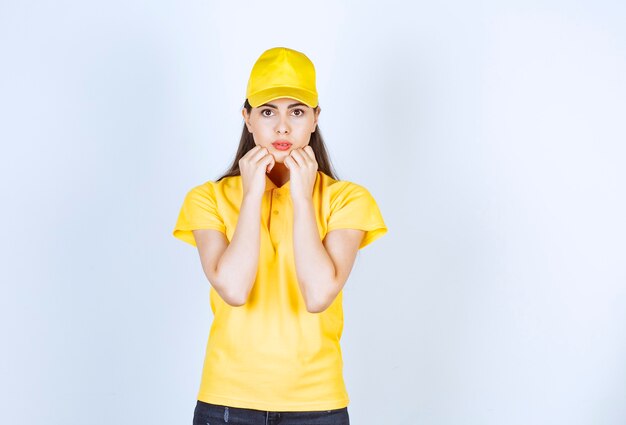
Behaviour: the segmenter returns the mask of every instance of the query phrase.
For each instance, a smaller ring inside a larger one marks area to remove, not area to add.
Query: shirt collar
[[[274,189],[282,191],[289,191],[290,180],[289,180],[281,186],[280,187],[275,184],[268,176],[269,175],[265,174],[266,184],[265,192]]]
[[[265,192],[274,189],[279,191],[283,191],[288,192],[290,189],[290,181],[289,179],[286,183],[279,187],[269,178],[267,174],[265,174],[266,184]],[[319,175],[324,173],[321,170],[317,170],[316,182],[322,177]]]

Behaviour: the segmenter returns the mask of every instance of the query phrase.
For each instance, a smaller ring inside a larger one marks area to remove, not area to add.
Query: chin
[[[275,159],[278,163],[279,158],[281,163],[286,157],[290,155],[290,154],[293,149],[288,149],[290,150],[282,151],[276,150],[273,152],[272,153],[275,158]]]

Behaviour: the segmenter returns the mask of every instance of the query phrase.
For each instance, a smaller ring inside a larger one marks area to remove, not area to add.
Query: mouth
[[[272,143],[272,144],[276,149],[281,150],[288,150],[292,145],[290,142],[282,140],[279,140]]]

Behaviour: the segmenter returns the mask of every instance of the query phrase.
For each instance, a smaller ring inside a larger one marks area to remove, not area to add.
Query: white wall
[[[317,66],[321,128],[340,177],[367,186],[378,201],[390,233],[361,252],[345,291],[344,361],[352,424],[505,425],[547,424],[614,425],[626,423],[626,227],[625,222],[626,8],[623,2],[516,1],[512,2],[304,2],[113,1],[3,2],[0,6],[0,118],[2,210],[0,328],[2,332],[0,404],[4,423],[89,424],[190,424],[210,325],[209,289],[195,251],[170,235],[185,193],[193,186],[219,176],[233,159],[242,125],[240,110],[251,65],[265,48],[283,45],[304,51]]]

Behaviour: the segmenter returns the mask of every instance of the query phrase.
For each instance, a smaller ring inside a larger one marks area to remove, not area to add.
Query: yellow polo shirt
[[[298,285],[293,252],[293,211],[288,182],[279,188],[266,176],[266,187],[260,213],[260,240],[259,267],[254,285],[246,304],[235,308],[224,302],[214,288],[210,287],[210,304],[214,315],[207,344],[200,387],[197,398],[204,402],[251,409],[278,411],[330,410],[348,406],[349,400],[343,377],[343,363],[340,345],[343,324],[342,291],[326,310],[320,313],[308,313]],[[366,188],[355,183],[334,179],[318,170],[312,196],[320,240],[331,230],[342,228],[362,229],[366,232],[360,248],[364,247],[385,234],[387,229],[375,200]],[[196,247],[193,229],[213,229],[223,232],[228,240],[232,239],[236,226],[243,193],[241,176],[230,176],[218,181],[208,181],[191,189],[184,200],[172,235]]]

